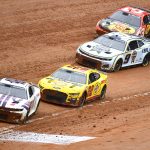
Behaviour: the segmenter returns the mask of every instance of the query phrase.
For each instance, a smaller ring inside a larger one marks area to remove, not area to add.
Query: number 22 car
[[[48,102],[53,103],[65,105],[76,106],[83,106],[83,105],[86,101],[90,101],[96,98],[97,97],[100,99],[104,99],[105,97],[106,90],[107,86],[107,75],[104,74],[95,69],[91,69],[83,67],[68,65],[62,67],[49,76],[44,78],[40,80],[38,84],[41,90],[41,99]]]

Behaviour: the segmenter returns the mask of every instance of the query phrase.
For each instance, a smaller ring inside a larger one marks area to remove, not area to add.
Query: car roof
[[[30,84],[24,81],[10,78],[2,78],[1,80],[0,78],[0,83],[2,83],[6,84],[20,87],[25,88],[27,88],[25,87],[29,85]]]
[[[141,38],[135,35],[129,35],[124,33],[118,32],[112,32],[108,33],[102,36],[110,37],[108,38],[118,41],[126,42],[135,39],[133,40],[137,40],[141,39]]]
[[[76,71],[77,72],[86,74],[91,71],[95,71],[94,70],[86,67],[77,66],[71,65],[66,65],[62,67],[61,68],[73,71]]]
[[[124,7],[118,10],[121,10],[128,13],[141,17],[146,15],[149,14],[150,14],[150,12],[148,10],[141,8],[134,7],[130,6],[125,6],[127,7]]]

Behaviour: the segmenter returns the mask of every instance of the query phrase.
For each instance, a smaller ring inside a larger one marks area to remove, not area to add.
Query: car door
[[[138,44],[138,40],[133,40],[129,42],[127,46],[124,58],[123,66],[128,66],[138,64],[140,59],[140,53],[141,51],[140,46],[141,46],[139,42]]]
[[[101,86],[99,82],[98,81],[99,77],[100,79],[100,74],[96,72],[92,72],[89,74],[88,81],[88,88],[87,95],[87,99],[89,99],[89,100],[99,95],[101,88]]]
[[[29,115],[33,113],[35,108],[35,102],[34,89],[32,86],[29,86],[28,89],[29,96],[30,106],[30,111]]]

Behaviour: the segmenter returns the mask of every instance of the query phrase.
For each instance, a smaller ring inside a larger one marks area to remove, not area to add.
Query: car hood
[[[1,108],[5,109],[3,108],[21,109],[23,108],[28,109],[29,108],[29,104],[27,100],[25,99],[23,99],[7,95],[1,94],[0,95],[0,108]]]
[[[126,24],[122,22],[117,21],[112,19],[107,18],[102,20],[101,19],[100,24],[102,27],[103,28],[107,30],[112,31],[120,32],[128,34],[136,34],[138,28],[136,27],[134,27],[128,24]]]
[[[94,56],[98,58],[111,58],[122,53],[123,52],[112,48],[107,47],[100,44],[96,43],[92,41],[90,42],[85,43],[80,47],[80,51],[87,54],[87,55]]]
[[[65,92],[65,93],[68,92],[74,93],[78,92],[83,88],[86,86],[83,84],[73,83],[65,81],[59,80],[50,76],[45,78],[44,77],[41,81],[40,79],[39,85],[41,89],[42,86],[42,89],[50,89],[58,91]]]

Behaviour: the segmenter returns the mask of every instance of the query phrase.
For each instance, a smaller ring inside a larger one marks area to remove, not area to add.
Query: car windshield
[[[114,20],[116,20],[130,25],[136,27],[140,27],[140,17],[133,15],[122,11],[118,11],[116,12],[109,17],[110,18]]]
[[[124,51],[125,49],[125,47],[126,43],[124,41],[118,40],[114,38],[112,38],[108,36],[100,36],[100,37],[94,40],[94,42],[95,42],[104,46],[115,49],[120,51]]]
[[[77,72],[64,69],[60,69],[58,70],[51,75],[53,77],[60,79],[64,81],[74,82],[75,83],[86,84],[86,75],[82,73]]]
[[[27,99],[27,97],[26,90],[23,88],[11,85],[5,84],[0,83],[0,94],[11,95],[9,96],[17,97],[23,99]]]

